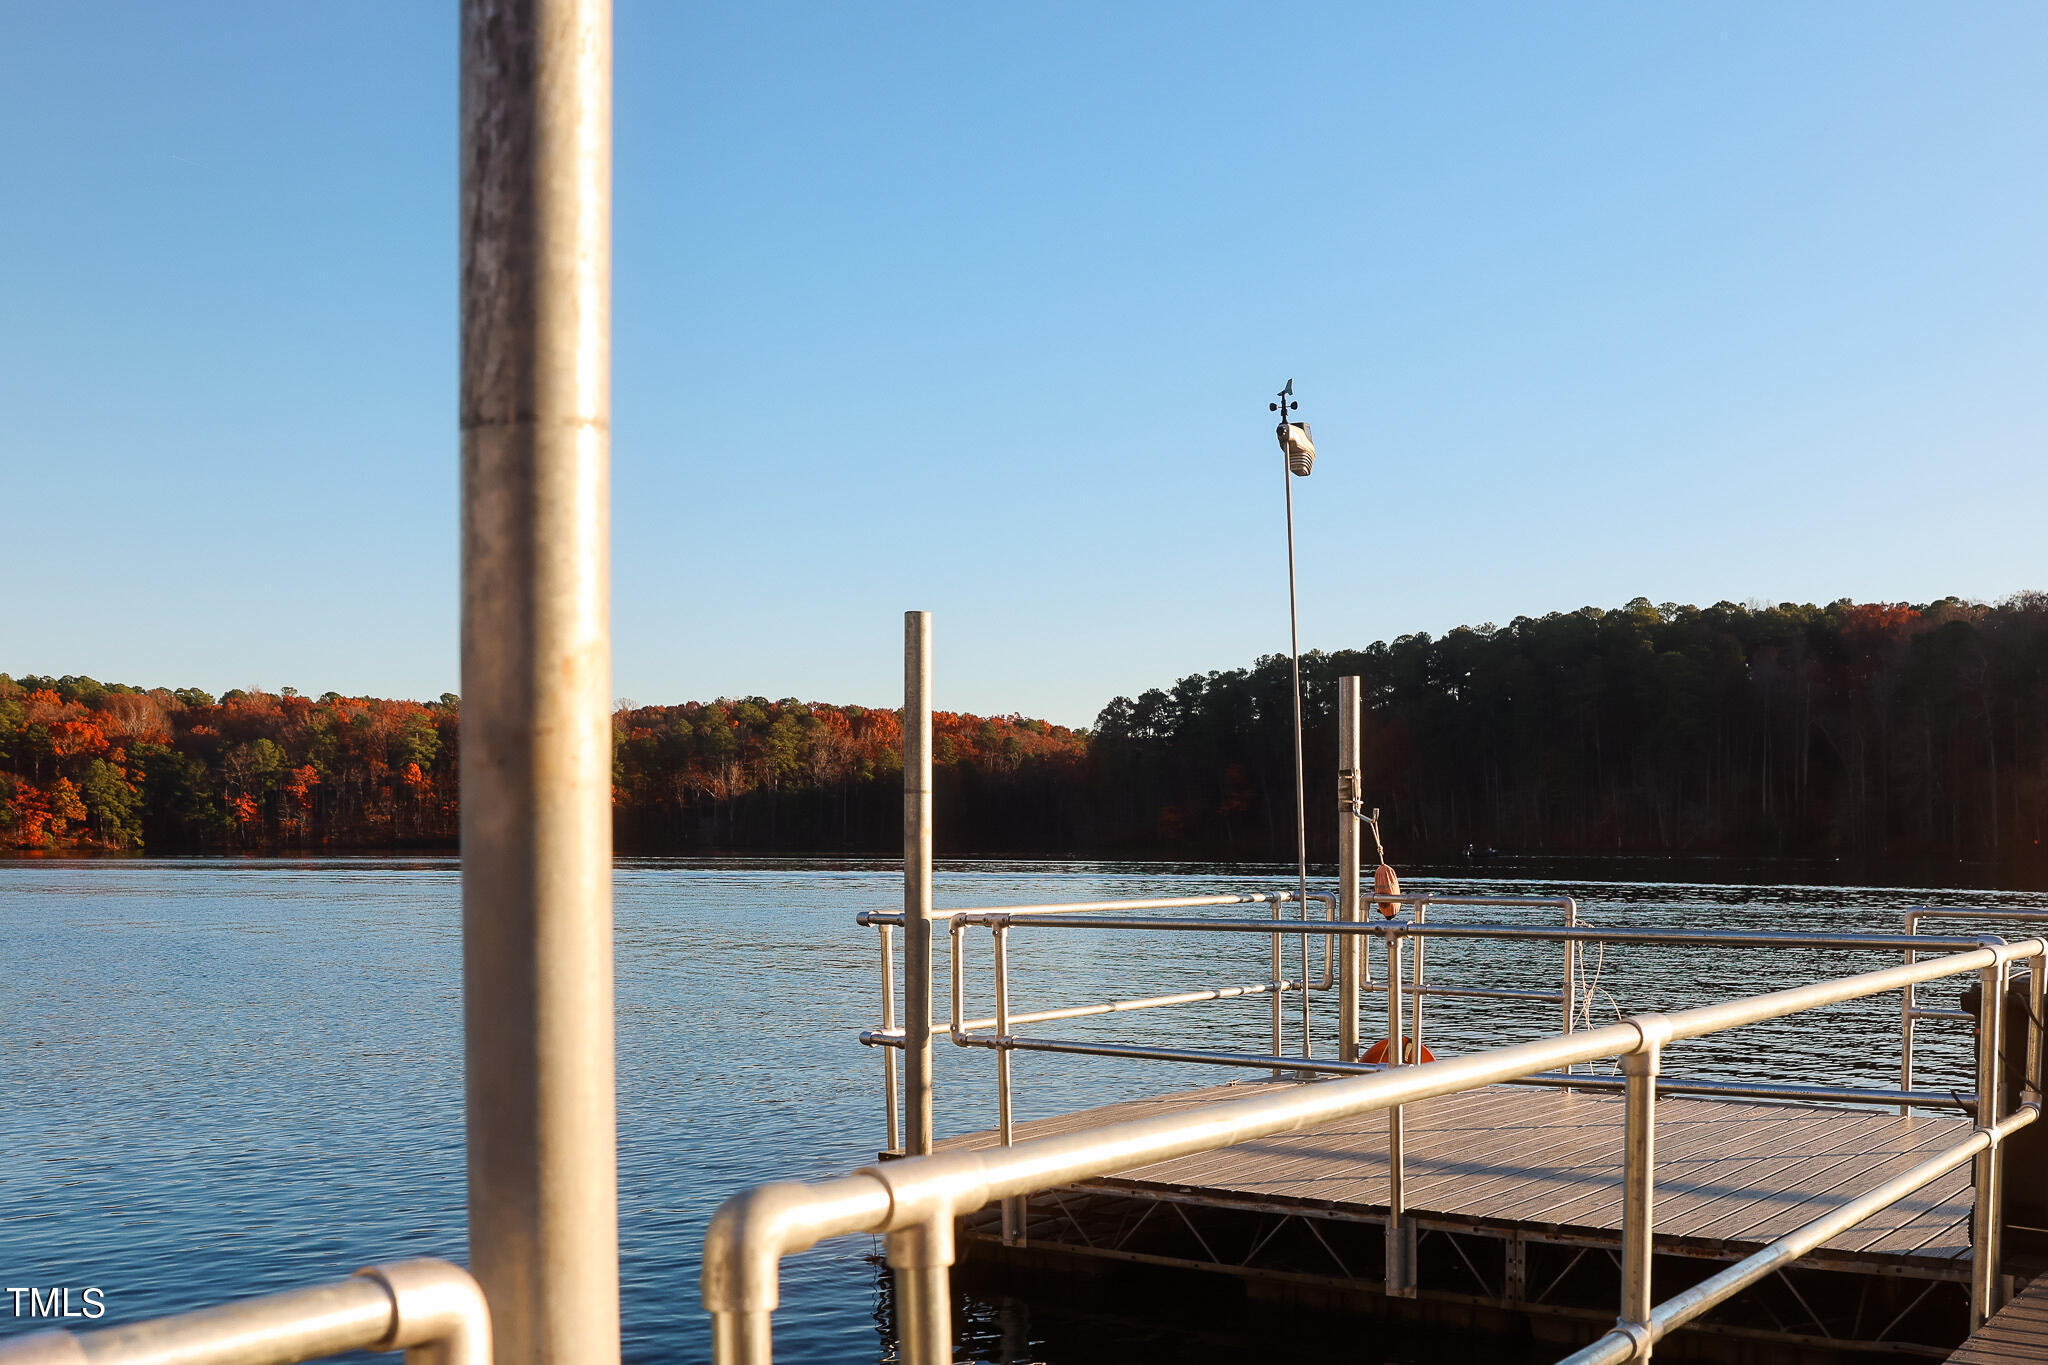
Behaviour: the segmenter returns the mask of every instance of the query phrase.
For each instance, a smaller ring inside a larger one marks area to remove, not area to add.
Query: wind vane
[[[1293,421],[1285,414],[1298,410],[1299,404],[1293,400],[1293,384],[1290,378],[1275,402],[1269,403],[1269,410],[1283,413],[1275,432],[1291,475],[1306,477],[1311,473],[1315,456],[1315,450],[1309,424]]]

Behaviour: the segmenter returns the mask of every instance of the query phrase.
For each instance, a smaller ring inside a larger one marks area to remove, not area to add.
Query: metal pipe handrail
[[[725,1201],[707,1232],[702,1278],[703,1301],[714,1320],[714,1355],[720,1365],[766,1365],[782,1257],[833,1236],[862,1232],[886,1233],[889,1264],[917,1283],[923,1300],[945,1287],[953,1255],[954,1219],[986,1204],[1177,1157],[1607,1057],[1652,1059],[1671,1043],[1882,993],[1977,968],[2002,978],[2007,962],[2048,954],[2048,940],[2015,945],[1991,939],[1956,954],[1730,1001],[1418,1064],[988,1149],[958,1149],[871,1166],[852,1176],[816,1185],[781,1183],[762,1186]],[[1639,1209],[1633,1187],[1649,1179],[1647,1137],[1639,1144],[1631,1122],[1631,1217],[1623,1261],[1648,1285],[1647,1194]],[[902,1355],[910,1365],[950,1359],[950,1318],[928,1310],[909,1322]],[[1631,1113],[1651,1114],[1633,1092],[1645,1083],[1645,1067],[1631,1069]],[[1992,1150],[2004,1132],[1980,1125]]]
[[[1149,919],[1075,915],[1013,919],[997,913],[969,912],[956,921],[965,925],[1102,930],[1134,929],[1157,932],[1280,933],[1415,938],[1428,937],[1608,943],[1658,943],[1688,947],[1751,946],[1887,950],[1930,948],[1945,951],[1964,951],[1981,945],[1979,938],[1849,934],[1811,934],[1768,931],[1703,931],[1646,927],[1610,929],[1569,926],[1417,923],[1403,919],[1369,922],[1280,920]]]
[[[1165,1007],[1182,1004],[1264,995],[1277,991],[1297,991],[1303,988],[1302,982],[1284,980],[1277,982],[1263,982],[1167,995],[1015,1014],[1010,1016],[1011,1024],[1045,1022]],[[878,1031],[864,1031],[858,1036],[865,1045],[900,1045],[903,1035],[901,1029],[885,1029]],[[962,1033],[995,1028],[996,1020],[992,1017],[964,1020],[960,1026]],[[933,1036],[951,1033],[953,1026],[949,1023],[932,1025]],[[1309,989],[1316,989],[1316,983],[1309,983]]]
[[[414,1259],[365,1268],[346,1279],[129,1324],[80,1332],[44,1331],[0,1342],[0,1365],[283,1365],[361,1350],[405,1350],[408,1365],[492,1365],[492,1336],[489,1309],[475,1280],[462,1268],[441,1260]]]
[[[961,916],[981,914],[1001,914],[1015,916],[1090,912],[1123,909],[1193,908],[1258,903],[1296,903],[1298,898],[1292,891],[1279,891],[1266,893],[1139,899],[986,907],[968,907],[945,910],[934,909],[929,917],[935,926]],[[899,911],[863,911],[856,914],[855,923],[862,927],[903,925],[903,914]],[[1304,898],[1310,902],[1334,903],[1336,897],[1323,893],[1313,893]]]
[[[1404,984],[1403,993],[1409,997],[1430,996],[1524,1000],[1545,1003],[1562,1003],[1566,997],[1563,990],[1536,991],[1501,988],[1421,986]],[[1382,994],[1390,987],[1380,982],[1361,983],[1361,991]]]
[[[1577,903],[1574,897],[1509,897],[1437,895],[1404,892],[1396,893],[1362,892],[1359,897],[1362,902],[1428,906],[1445,905],[1476,905],[1514,907],[1576,909]]]
[[[1274,1055],[1039,1038],[1014,1035],[986,1034],[958,1040],[965,1046],[985,1049],[1227,1066],[1249,1069],[1272,1069],[1331,1075],[1373,1075],[1392,1069],[1382,1063],[1311,1060]],[[1902,1090],[1808,1084],[1672,1079],[1660,1075],[1656,1081],[1657,1094],[1773,1100],[1803,1103],[1844,1103],[1974,1110],[1976,1094],[1943,1089]],[[1602,1091],[1623,1089],[1623,1078],[1561,1072],[1542,1072],[1507,1080],[1500,1084]],[[900,1041],[880,1040],[886,1045],[900,1045]]]
[[[1904,912],[1905,935],[1917,941],[1903,948],[1903,961],[1911,963],[1919,944],[1919,922],[1926,918],[1992,919],[2026,923],[2048,923],[2048,912],[1986,907],[1951,907],[1913,906]],[[1913,1078],[1916,1035],[1915,1022],[1922,1019],[1968,1021],[1974,1017],[1965,1010],[1922,1009],[1918,1005],[1910,987],[1904,994],[1901,1004],[1901,1050],[1900,1083],[1902,1089],[1911,1089]],[[2036,1002],[2032,1007],[2036,1017],[2042,1014],[2039,999],[2041,985],[2038,975],[2032,991]],[[2039,1075],[2039,1061],[2035,1058],[2030,1064],[2030,1073]]]

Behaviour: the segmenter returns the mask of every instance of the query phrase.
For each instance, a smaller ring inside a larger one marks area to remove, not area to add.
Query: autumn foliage
[[[145,690],[78,677],[12,679],[0,674],[0,847],[25,850],[72,848],[210,850],[453,845],[456,835],[456,714],[450,697],[439,704],[233,691],[218,700],[195,690]]]
[[[0,849],[148,849],[160,851],[454,847],[458,838],[459,700],[451,694],[434,703],[236,691],[217,700],[196,690],[140,689],[77,677],[0,677]],[[626,707],[615,716],[615,805],[620,847],[629,849],[787,848],[863,850],[886,847],[900,817],[900,721],[893,711],[749,698],[663,707]],[[934,720],[935,758],[948,777],[942,808],[966,829],[979,817],[996,829],[994,848],[1041,848],[1071,832],[1062,822],[1085,755],[1084,735],[1037,720],[939,713]]]

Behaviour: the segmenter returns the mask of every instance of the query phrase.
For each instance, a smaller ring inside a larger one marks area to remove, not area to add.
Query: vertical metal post
[[[879,1049],[883,1061],[887,1138],[886,1147],[891,1152],[900,1152],[902,1140],[897,1055],[897,1049],[885,1046]],[[882,1002],[882,1028],[885,1032],[893,1030],[896,1024],[893,927],[887,924],[878,926],[880,943]]]
[[[610,0],[463,0],[460,28],[460,220],[463,744],[461,814],[470,1266],[489,1303],[499,1365],[616,1362],[620,1357],[612,934],[609,511],[611,127],[612,26]]]
[[[2042,1074],[2044,1039],[2043,1035],[2044,1025],[2048,1025],[2048,1014],[2044,1014],[2044,1007],[2048,1005],[2048,955],[2033,957],[2029,970],[2029,1019],[2025,1062],[2027,1070],[2022,1092],[2038,1104],[2048,1100],[2042,1089]]]
[[[1915,1021],[1914,1015],[1916,994],[1914,985],[1908,984],[1902,992],[1901,1038],[1902,1044],[1900,1089],[1907,1092],[1912,1088]],[[1918,913],[1909,909],[1905,916],[1905,934],[1909,936],[1917,935]],[[1903,951],[1903,962],[1909,966],[1916,960],[1915,950],[1908,948]],[[1897,1107],[1901,1116],[1910,1114],[1910,1105],[1902,1104]]]
[[[1995,1143],[1975,1157],[1970,1328],[1973,1333],[2002,1306],[2002,1301],[2003,1143]],[[2008,964],[2004,960],[1981,970],[1977,1050],[1978,1128],[1990,1130],[2002,1117],[2002,1058]]]
[[[905,698],[903,718],[904,843],[906,1151],[915,1157],[933,1151],[932,978],[932,772],[931,615],[926,611],[905,612]]]
[[[1339,679],[1337,717],[1338,783],[1338,919],[1354,923],[1362,920],[1361,877],[1361,681],[1356,675]],[[1354,1062],[1359,1058],[1361,962],[1362,936],[1346,935],[1339,940],[1338,998],[1339,1014],[1339,1061]]]
[[[1277,932],[1271,935],[1271,1055],[1276,1057],[1283,1054],[1284,969],[1282,935]],[[1275,895],[1272,900],[1272,916],[1277,922],[1282,916],[1283,895]],[[1271,1074],[1275,1080],[1280,1079],[1285,1073],[1276,1068]]]
[[[930,1222],[886,1234],[885,1255],[894,1275],[896,1321],[901,1365],[953,1365],[949,1268],[954,1258],[954,1229],[950,1214],[942,1214]]]
[[[1301,983],[1300,997],[1301,1009],[1301,1054],[1305,1060],[1313,1058],[1311,1016],[1313,997],[1311,989],[1311,936],[1304,932],[1298,936],[1300,941]],[[1310,918],[1310,902],[1306,899],[1304,879],[1304,892],[1299,901],[1301,919],[1305,922]]]
[[[1405,1210],[1404,1171],[1404,1108],[1396,1104],[1387,1110],[1389,1191],[1385,1255],[1385,1293],[1390,1297],[1413,1298],[1416,1292],[1414,1256],[1416,1231]],[[1403,1000],[1402,935],[1397,927],[1387,937],[1388,1044],[1385,1063],[1392,1068],[1403,1064]]]
[[[1652,1294],[1652,1265],[1654,1234],[1655,1124],[1656,1080],[1661,1068],[1661,1048],[1653,1042],[1640,1051],[1624,1055],[1620,1060],[1626,1080],[1623,1215],[1622,1287],[1620,1315],[1621,1324],[1647,1325],[1654,1305]],[[1635,1360],[1649,1359],[1652,1345],[1646,1337],[1639,1339]]]
[[[1426,936],[1418,935],[1415,940],[1412,969],[1411,1026],[1413,1030],[1409,1059],[1418,1062],[1422,1061]],[[1413,911],[1414,922],[1419,926],[1426,921],[1427,905],[1416,904]]]
[[[1564,945],[1563,1006],[1564,1012],[1562,1033],[1569,1034],[1573,1033],[1576,1027],[1578,967],[1580,945],[1574,940],[1566,939]],[[1575,899],[1567,896],[1563,920],[1565,928],[1577,927],[1577,908]],[[1572,1064],[1565,1068],[1568,1075],[1572,1070]],[[1565,1093],[1573,1093],[1568,1087]]]
[[[1386,936],[1388,1015],[1388,1045],[1387,1064],[1401,1065],[1403,1049],[1401,1045],[1404,1029],[1402,1000],[1405,987],[1403,961],[1403,936],[1397,924],[1389,926]]]
[[[1577,1013],[1578,943],[1574,940],[1566,939],[1565,944],[1563,990],[1564,1004],[1563,1033],[1569,1034],[1575,1031]],[[1574,898],[1567,897],[1563,921],[1566,928],[1577,927],[1576,903]]]
[[[995,1025],[997,1037],[998,1125],[1000,1145],[1007,1147],[1014,1143],[1012,1051],[1006,1044],[1010,1034],[1010,1012],[1006,925],[994,927]],[[1005,1244],[1017,1244],[1022,1230],[1024,1203],[1022,1197],[1008,1197],[1001,1202],[1001,1235]]]

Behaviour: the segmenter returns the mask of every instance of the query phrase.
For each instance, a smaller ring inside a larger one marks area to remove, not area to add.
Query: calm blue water
[[[8,970],[0,994],[0,1285],[99,1285],[112,1323],[338,1276],[369,1262],[423,1254],[464,1259],[458,873],[452,860],[0,862],[0,937]],[[856,911],[900,904],[898,875],[888,865],[754,864],[623,861],[617,871],[618,1056],[624,1306],[629,1360],[701,1360],[708,1351],[695,1280],[703,1223],[725,1195],[765,1179],[838,1175],[869,1161],[883,1140],[878,1057],[853,1039],[878,1018],[875,934],[852,925]],[[2048,910],[2040,894],[1685,885],[1435,882],[1432,890],[1578,895],[1590,923],[1896,931],[1905,905],[1934,902]],[[1261,979],[1265,941],[1206,935],[1127,937],[1021,930],[1014,936],[1015,1010]],[[1666,1065],[1672,1073],[1896,1084],[1898,1004],[1893,996],[1688,1045]],[[1896,960],[1893,956],[1626,948],[1607,954],[1593,1016],[1705,1002]],[[807,1252],[789,1264],[776,1328],[779,1360],[893,1360],[869,1238]],[[942,869],[938,903],[960,905],[1203,893],[1287,880],[1116,865],[957,863]],[[1016,1061],[1022,1118],[1253,1074],[1020,1054]],[[1266,1039],[1267,1005],[1257,999],[1041,1027],[1075,1037],[1254,1050]],[[1439,1054],[1556,1030],[1556,1007],[1439,1000],[1428,1007],[1428,1039]],[[1557,947],[1439,943],[1429,950],[1433,982],[1551,987],[1559,971]],[[990,1054],[944,1047],[939,1068],[941,1131],[983,1129],[995,1120]],[[982,1359],[1068,1360],[997,1305],[966,1302],[964,1351]],[[1933,1025],[1919,1055],[1927,1084],[1965,1084],[1965,1035]],[[977,932],[969,956],[975,1001],[986,1011],[987,934]],[[0,1297],[0,1335],[30,1327]]]

